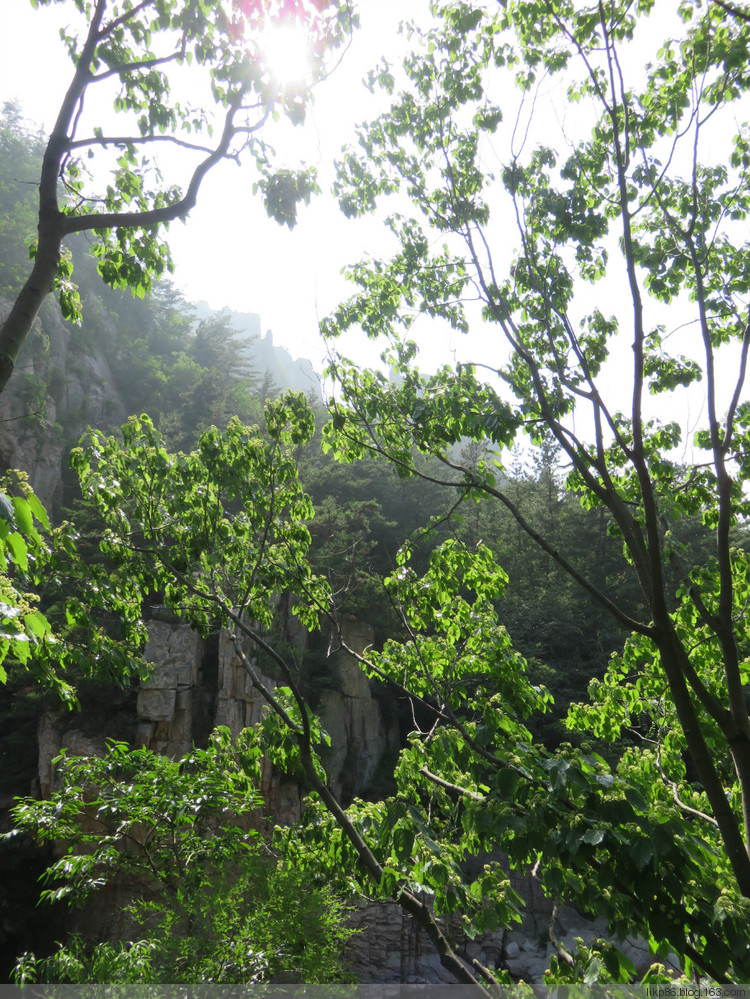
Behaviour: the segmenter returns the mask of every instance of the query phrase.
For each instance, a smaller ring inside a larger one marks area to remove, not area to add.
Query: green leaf
[[[602,842],[605,837],[605,832],[601,829],[590,829],[583,835],[583,842],[595,846]]]
[[[625,790],[625,796],[628,802],[638,811],[644,814],[649,813],[649,806],[641,793],[635,787],[629,786]]]
[[[24,626],[30,633],[40,638],[50,634],[51,630],[49,623],[44,615],[37,610],[32,610],[24,616]]]
[[[20,533],[14,532],[7,537],[6,542],[11,551],[14,561],[24,573],[28,570],[28,548]]]
[[[400,860],[407,861],[411,858],[415,837],[413,830],[404,826],[398,826],[393,833],[393,842],[395,855]]]
[[[31,510],[27,501],[21,497],[16,496],[12,498],[13,509],[15,513],[18,530],[24,535],[29,536],[33,530],[33,520]]]
[[[0,518],[13,528],[16,528],[15,512],[14,507],[9,497],[4,493],[0,493]]]
[[[595,956],[589,962],[584,973],[583,982],[585,985],[590,986],[597,984],[600,980],[603,967],[603,963],[601,957]]]
[[[36,518],[42,525],[46,531],[50,531],[51,527],[47,513],[42,503],[34,493],[30,492],[27,497],[27,501],[30,508]]]

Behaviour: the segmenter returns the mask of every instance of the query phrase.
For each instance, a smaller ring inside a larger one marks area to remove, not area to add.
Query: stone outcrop
[[[412,918],[408,917],[396,902],[374,903],[359,902],[350,918],[350,923],[357,931],[347,944],[347,961],[360,984],[455,984],[455,980],[442,966],[435,950],[424,932]]]
[[[55,712],[47,712],[42,715],[38,729],[39,760],[38,769],[38,789],[44,799],[50,797],[55,787],[55,775],[53,761],[65,747],[70,756],[103,756],[106,748],[106,738],[104,734],[91,736],[76,728],[70,726],[71,715],[68,711],[62,710]]]
[[[223,631],[219,637],[217,705],[215,719],[215,725],[227,726],[235,737],[244,728],[256,725],[260,721],[265,703],[262,694],[253,684],[250,676],[243,666],[242,661],[227,633]],[[276,681],[259,671],[261,681],[272,690],[276,685]]]
[[[322,693],[318,708],[322,725],[331,737],[331,752],[325,763],[331,787],[345,802],[360,794],[371,782],[384,755],[399,746],[399,734],[397,720],[384,718],[379,701],[373,694],[372,686],[354,657],[342,648],[330,653],[329,662],[333,685]],[[345,644],[360,653],[373,643],[373,630],[369,624],[351,619],[341,625]]]
[[[149,622],[144,658],[155,665],[152,675],[140,684],[137,700],[136,742],[171,758],[186,754],[195,742],[196,717],[204,715],[206,706],[201,700],[210,700],[209,728],[226,725],[235,736],[243,729],[259,723],[266,703],[245,668],[227,632],[221,633],[218,642],[215,691],[211,691],[205,675],[207,646],[196,632],[175,620],[154,619]],[[330,654],[327,667],[333,685],[322,693],[319,708],[323,726],[331,737],[331,749],[325,763],[331,785],[346,801],[360,794],[368,787],[385,753],[398,749],[398,726],[395,719],[386,719],[367,679],[352,656],[341,648]],[[84,737],[74,728],[63,733],[64,719],[58,714],[44,714],[39,727],[39,783],[43,796],[48,796],[52,787],[51,761],[65,744],[72,753]],[[301,814],[303,793],[295,782],[288,781],[268,764],[264,768],[261,790],[268,812],[275,822],[284,825],[295,822]],[[359,652],[372,642],[372,628],[355,620],[345,625],[345,642]],[[307,639],[292,616],[287,636],[298,654],[304,650]],[[255,663],[263,684],[273,690],[277,680],[264,674]],[[104,752],[104,736],[90,747],[92,753]]]
[[[266,702],[260,692],[253,684],[232,641],[225,631],[219,637],[218,656],[218,686],[216,703],[215,726],[227,726],[235,737],[242,729],[256,725],[261,719]],[[286,779],[267,760],[263,760],[260,791],[264,801],[266,814],[278,825],[289,825],[299,820],[302,811],[303,792],[297,783]],[[258,669],[260,680],[269,689],[274,690],[276,681]]]
[[[48,510],[53,510],[62,497],[63,471],[70,446],[90,427],[110,427],[124,421],[127,415],[124,404],[114,388],[115,381],[107,360],[103,355],[77,348],[74,332],[51,303],[43,308],[43,324],[37,317],[22,351],[12,378],[0,397],[0,469],[19,468],[28,473],[32,487]],[[10,302],[0,298],[0,322],[10,310]]]
[[[187,626],[154,619],[149,625],[149,639],[144,651],[144,659],[155,664],[154,672],[148,680],[141,683],[137,703],[138,725],[137,734],[138,742],[160,754],[176,757],[189,752],[193,743],[193,720],[194,696],[198,685],[203,653],[203,643],[199,635]]]
[[[286,348],[274,344],[272,330],[267,330],[262,336],[261,317],[258,313],[242,313],[224,310],[237,336],[237,342],[243,344],[242,357],[257,373],[268,378],[271,385],[301,391],[306,395],[313,394],[317,399],[322,400],[321,380],[308,358],[293,358]],[[200,301],[194,305],[195,316],[200,320],[209,319],[216,314],[205,301]]]
[[[346,947],[349,963],[360,984],[454,984],[455,980],[444,969],[434,948],[424,932],[395,902],[381,903],[360,902],[349,919],[356,932]],[[469,940],[462,932],[458,920],[450,928],[458,954],[466,960],[477,959],[485,968],[506,970],[516,982],[541,984],[555,948],[550,938],[550,923],[553,918],[553,901],[544,895],[541,885],[531,873],[510,872],[511,885],[527,903],[522,921],[510,929],[502,929],[476,940]],[[553,930],[556,941],[570,954],[575,954],[580,940],[587,946],[599,939],[608,939],[607,924],[604,918],[588,919],[571,906],[561,906],[554,914]],[[634,965],[639,973],[645,972],[652,960],[647,942],[640,938],[630,937],[614,943]],[[673,953],[666,962],[675,972],[679,972],[679,962]]]
[[[155,751],[173,756],[186,754],[193,744],[196,718],[205,712],[199,698],[209,699],[211,727],[224,724],[235,734],[260,721],[266,703],[248,674],[228,634],[222,634],[212,649],[187,626],[173,620],[151,620],[145,658],[156,664],[153,674],[139,686],[137,740]],[[352,655],[342,649],[332,649],[327,660],[326,676],[329,684],[321,694],[318,707],[323,725],[331,737],[331,750],[325,762],[331,787],[346,801],[363,792],[371,782],[384,755],[397,749],[399,743],[396,719],[386,719],[371,684]],[[509,871],[500,855],[483,858],[505,865],[513,888],[525,903],[522,922],[474,941],[464,937],[459,920],[449,928],[459,954],[467,960],[477,958],[485,967],[506,969],[516,981],[541,982],[554,948],[552,936],[571,954],[581,938],[586,945],[608,934],[604,919],[590,920],[568,906],[555,907],[532,872]],[[356,902],[350,921],[357,931],[348,945],[348,962],[361,984],[452,984],[425,932],[395,903]],[[66,711],[44,714],[39,727],[39,788],[45,797],[55,788],[52,761],[65,745],[71,754],[98,755],[105,753],[105,735],[93,737],[70,727],[70,716]],[[285,778],[266,761],[263,766],[260,790],[266,804],[265,812],[276,824],[287,825],[300,819],[303,792],[298,784]],[[362,622],[348,621],[344,636],[347,645],[361,653],[372,642],[372,630]],[[617,944],[638,969],[645,969],[650,961],[646,942],[630,938]],[[79,926],[96,926],[109,919],[112,899],[109,895]],[[293,629],[287,636],[301,653],[308,637]],[[264,674],[255,662],[263,683],[271,689],[277,685],[273,677]],[[211,692],[206,673],[210,668],[216,688]]]

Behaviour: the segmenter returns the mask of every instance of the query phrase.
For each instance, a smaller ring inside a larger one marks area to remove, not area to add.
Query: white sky
[[[318,321],[352,290],[339,274],[344,265],[381,249],[389,235],[374,221],[348,222],[328,197],[317,197],[309,208],[301,207],[298,225],[291,232],[268,219],[258,196],[252,196],[253,169],[250,163],[241,168],[229,162],[217,166],[204,180],[197,205],[185,224],[173,223],[169,236],[176,267],[174,280],[190,301],[206,300],[212,308],[260,313],[262,329],[272,329],[275,343],[286,346],[296,356],[309,356],[318,367],[324,352],[317,331]],[[359,80],[384,54],[398,51],[397,25],[405,17],[427,10],[427,0],[365,0],[361,5],[362,26],[340,66],[327,82],[318,87],[308,125],[302,128],[272,126],[268,140],[295,165],[300,158],[319,169],[324,192],[332,178],[332,161],[341,146],[352,139],[355,123],[365,119],[374,102]],[[33,10],[28,0],[0,0],[0,101],[17,99],[26,117],[49,131],[73,71],[57,34],[66,7]]]
[[[396,63],[406,44],[397,31],[403,18],[425,19],[429,0],[357,0],[362,25],[340,65],[328,81],[316,88],[315,102],[304,129],[280,121],[266,137],[295,166],[301,159],[318,168],[322,194],[300,210],[298,225],[291,231],[269,220],[259,198],[251,190],[255,175],[251,164],[220,163],[203,181],[197,205],[185,223],[174,222],[168,234],[175,264],[174,281],[191,301],[206,300],[211,308],[260,313],[262,330],[272,329],[275,343],[287,347],[294,356],[308,356],[319,371],[325,363],[325,348],[318,334],[318,321],[355,290],[341,275],[343,267],[368,255],[385,255],[397,244],[378,219],[346,220],[327,191],[333,178],[333,161],[343,145],[354,140],[354,126],[385,109],[383,98],[373,98],[360,81],[383,56]],[[26,118],[50,131],[73,70],[58,36],[59,26],[70,23],[70,6],[65,4],[33,10],[30,0],[0,0],[0,101],[17,99]],[[467,337],[420,317],[409,335],[424,342],[419,363],[427,369],[458,360],[487,359],[486,330],[478,329]],[[375,363],[383,347],[352,335],[339,345],[344,353],[352,353],[360,363]],[[86,110],[93,123],[112,119],[111,105],[87,98]]]
[[[268,219],[258,197],[252,197],[253,168],[224,162],[208,175],[201,189],[198,205],[185,224],[174,223],[169,235],[176,266],[174,279],[190,301],[206,300],[212,308],[260,313],[262,330],[272,329],[275,342],[288,348],[294,356],[308,356],[320,370],[324,349],[317,332],[318,321],[353,290],[340,274],[343,267],[367,254],[387,254],[392,238],[377,220],[346,221],[328,195],[318,196],[309,208],[301,208],[299,225],[291,232]],[[316,102],[305,129],[287,125],[268,134],[269,141],[295,165],[301,158],[318,167],[324,193],[332,178],[332,160],[342,145],[353,138],[354,125],[380,110],[359,80],[383,55],[396,61],[403,46],[396,29],[402,17],[424,18],[428,0],[359,0],[362,25],[340,67],[316,92]],[[26,117],[49,130],[72,72],[56,32],[70,5],[31,9],[30,0],[0,0],[0,101],[17,98]],[[409,334],[421,342],[421,365],[428,368],[457,360],[476,360],[497,366],[503,359],[497,332],[478,323],[466,338],[421,318]],[[627,409],[630,385],[621,375],[631,356],[627,334],[628,298],[622,267],[615,267],[611,281],[592,289],[591,306],[601,303],[604,312],[620,311],[623,321],[623,343],[619,345],[607,391],[624,393],[616,402]],[[569,137],[586,113],[566,103],[560,81],[540,91],[542,137],[546,126]],[[518,97],[512,93],[503,127],[482,151],[489,167],[498,169],[507,153]],[[647,45],[656,47],[666,35],[674,12],[671,4],[649,22]],[[687,437],[702,409],[700,393],[685,401],[682,422]],[[343,343],[344,353],[354,352],[360,363],[373,362],[382,347],[371,345],[369,349]],[[493,217],[492,233],[501,249],[515,243],[502,232],[512,221]],[[673,309],[665,316],[651,309],[650,324],[666,320],[668,329],[678,325]],[[105,119],[108,111],[91,102],[88,111]]]

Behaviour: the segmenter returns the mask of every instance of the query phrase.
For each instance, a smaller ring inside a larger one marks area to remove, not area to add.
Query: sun
[[[263,61],[278,86],[283,88],[307,84],[310,79],[312,66],[309,35],[307,30],[298,24],[288,23],[266,27],[258,39],[258,47]]]

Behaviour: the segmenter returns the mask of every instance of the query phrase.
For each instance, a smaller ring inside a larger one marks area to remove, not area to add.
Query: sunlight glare
[[[283,87],[303,84],[309,81],[311,70],[310,45],[307,30],[296,24],[285,24],[266,28],[259,40],[259,46],[264,62],[278,84]]]

